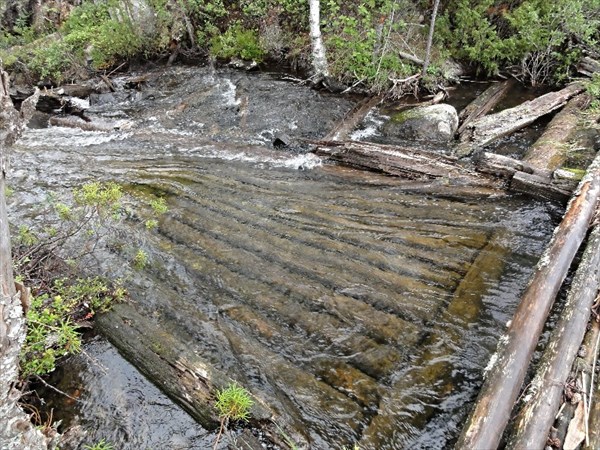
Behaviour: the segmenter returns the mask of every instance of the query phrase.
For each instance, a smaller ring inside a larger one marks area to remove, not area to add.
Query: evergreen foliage
[[[165,58],[172,54],[228,59],[233,57],[259,61],[286,61],[293,67],[310,67],[310,41],[308,33],[308,2],[304,0],[148,0],[133,3],[129,0],[83,0],[80,6],[74,7],[66,19],[41,27],[32,23],[32,17],[22,14],[13,25],[0,32],[0,54],[6,66],[29,75],[32,81],[51,80],[56,82],[116,66],[133,58]],[[523,81],[533,84],[560,82],[570,77],[581,55],[598,48],[600,16],[600,0],[529,0],[508,2],[499,0],[451,0],[441,4],[435,32],[431,67],[427,72],[425,81],[434,84],[440,79],[453,77],[444,64],[450,58],[466,63],[482,74],[491,75],[508,70]],[[352,2],[337,0],[321,0],[321,26],[330,63],[331,75],[341,81],[358,85],[375,92],[386,92],[400,80],[418,73],[425,54],[425,44],[429,27],[430,3],[417,0],[363,0]]]

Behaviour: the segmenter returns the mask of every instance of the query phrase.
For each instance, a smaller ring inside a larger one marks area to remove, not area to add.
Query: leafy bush
[[[254,30],[244,28],[240,23],[235,23],[222,34],[214,36],[211,40],[211,44],[210,53],[215,56],[221,58],[226,58],[239,57],[246,60],[254,60],[258,62],[262,61],[265,52],[260,44],[258,33]]]
[[[82,278],[71,282],[64,278],[55,280],[51,288],[45,288],[43,292],[34,296],[27,314],[27,333],[25,342],[22,348],[20,361],[22,378],[44,375],[54,370],[57,359],[63,356],[79,353],[82,345],[78,322],[92,318],[97,311],[107,311],[115,301],[123,300],[125,293],[122,287],[110,288],[106,282],[98,277],[93,278]]]
[[[32,288],[33,299],[27,315],[28,331],[21,357],[22,378],[43,375],[54,370],[57,358],[75,353],[81,350],[81,339],[78,332],[79,324],[92,318],[96,313],[108,310],[114,302],[122,300],[127,292],[118,283],[114,285],[99,277],[82,275],[81,261],[84,256],[92,253],[105,238],[118,239],[120,222],[131,219],[132,213],[124,206],[124,194],[121,187],[115,183],[105,183],[91,182],[73,190],[72,204],[60,202],[51,197],[38,214],[38,224],[35,229],[21,224],[15,238],[13,251],[17,280]],[[167,207],[164,199],[154,196],[149,199],[147,208],[154,217],[167,213]],[[148,263],[148,255],[139,248],[130,263],[137,269],[143,269]],[[130,250],[137,249],[137,242],[129,242]]]
[[[221,426],[215,442],[213,448],[217,448],[218,443],[222,433],[227,427],[230,420],[238,420],[247,421],[249,417],[251,407],[254,403],[248,391],[234,383],[225,388],[217,391],[215,407],[221,420]]]

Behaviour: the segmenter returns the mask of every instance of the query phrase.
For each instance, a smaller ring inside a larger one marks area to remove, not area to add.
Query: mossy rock
[[[393,116],[383,127],[383,131],[386,136],[403,140],[429,141],[438,142],[447,142],[452,139],[458,126],[458,116],[456,110],[453,106],[446,104],[433,105],[418,107],[401,112]]]

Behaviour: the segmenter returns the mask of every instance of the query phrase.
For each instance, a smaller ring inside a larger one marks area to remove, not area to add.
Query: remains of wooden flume
[[[457,143],[453,155],[435,154],[410,147],[384,145],[346,140],[350,132],[380,99],[368,99],[361,103],[323,141],[313,142],[315,153],[334,162],[362,169],[377,171],[411,180],[412,188],[418,189],[419,183],[438,183],[463,192],[470,189],[483,195],[511,190],[561,202],[569,201],[565,215],[541,259],[490,365],[477,401],[455,448],[496,448],[500,443],[508,423],[516,413],[515,425],[508,439],[509,448],[544,448],[548,437],[574,447],[584,440],[587,448],[600,448],[600,405],[594,384],[594,370],[576,370],[568,386],[567,380],[585,333],[594,303],[599,303],[600,261],[599,199],[600,195],[600,154],[588,168],[586,176],[578,183],[560,178],[560,166],[564,159],[559,142],[566,140],[585,101],[584,87],[579,82],[498,113],[486,115],[510,89],[511,81],[493,85],[462,112]],[[128,305],[119,305],[110,317],[98,323],[117,347],[132,346],[126,353],[139,356],[134,363],[146,374],[164,381],[161,385],[170,387],[169,395],[174,398],[203,425],[213,428],[218,421],[209,403],[213,390],[227,383],[228,377],[207,366],[195,355],[173,341],[168,345],[161,345],[166,336],[158,330],[148,334],[148,328],[156,327]],[[534,351],[552,305],[575,256],[587,236],[587,244],[575,276],[560,320],[556,327],[529,388],[523,392],[525,401],[516,404]],[[561,108],[539,140],[521,161],[483,151],[486,144],[508,135]],[[7,325],[22,327],[22,320],[9,319],[9,311],[19,301],[12,287],[12,276],[5,265],[7,252],[3,247],[1,282],[2,296],[0,324],[1,362],[3,367],[11,357]],[[598,349],[598,323],[593,321],[587,338],[587,359],[594,367]],[[565,426],[562,435],[550,432],[559,408],[575,416],[570,427]],[[254,419],[263,424],[273,418],[268,406],[259,402],[252,412]],[[13,382],[2,377],[0,408],[15,403],[4,391]],[[571,391],[581,391],[571,406],[559,406],[566,387]],[[54,108],[58,97],[52,93],[42,96],[41,108]],[[7,84],[3,83],[3,104],[9,101]],[[7,438],[11,431],[0,427],[0,438]],[[156,345],[146,342],[149,335],[161,340]],[[3,170],[7,145],[1,142]],[[17,423],[23,420],[16,410],[11,409]],[[0,231],[5,234],[6,220],[2,218]],[[258,445],[249,434],[248,446]],[[32,443],[41,438],[33,432]],[[276,441],[278,432],[270,435]]]

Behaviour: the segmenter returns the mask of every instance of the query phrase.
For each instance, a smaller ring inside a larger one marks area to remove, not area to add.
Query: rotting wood
[[[185,340],[177,339],[170,333],[166,332],[153,320],[137,311],[134,305],[124,303],[116,305],[110,312],[97,316],[96,325],[99,331],[109,339],[113,345],[147,377],[178,404],[182,406],[191,416],[207,429],[216,429],[220,423],[213,405],[215,392],[228,386],[232,381],[227,375],[200,358],[189,346],[184,344]],[[279,433],[273,429],[275,414],[260,398],[254,397],[255,402],[251,409],[249,421],[260,428],[277,444],[281,445]],[[298,442],[302,441],[301,437],[288,428],[285,418],[277,417],[277,425]],[[189,343],[194,340],[189,336]]]
[[[497,176],[508,180],[510,190],[523,193],[536,198],[566,203],[577,187],[578,180],[564,178],[565,172],[558,170],[554,172],[539,169],[524,161],[488,152],[481,152],[474,160],[477,171]]]
[[[600,282],[600,226],[595,226],[588,240],[586,248],[577,270],[564,306],[542,357],[535,375],[525,396],[526,402],[519,412],[514,424],[512,436],[509,441],[509,448],[523,448],[528,449],[543,448],[559,407],[564,386],[584,336],[591,313],[592,304],[596,298]]]
[[[589,101],[589,95],[584,93],[576,96],[569,100],[567,104],[551,121],[545,129],[542,135],[529,149],[523,160],[534,167],[544,170],[553,171],[557,169],[563,164],[566,159],[567,144],[569,137],[577,125],[579,120],[579,114]]]
[[[480,95],[459,113],[459,119],[460,125],[456,133],[460,135],[467,125],[473,121],[478,119],[492,110],[515,84],[515,80],[511,78],[502,82],[493,84],[489,87]]]
[[[600,73],[600,62],[586,55],[579,63],[577,68],[578,72],[586,76],[590,77],[596,73]]]
[[[456,448],[461,449],[486,448],[497,448],[522,385],[528,366],[549,312],[572,261],[586,234],[600,197],[600,154],[589,167],[586,177],[582,181],[552,239],[543,255],[514,315],[506,334],[500,338],[497,351],[492,360],[475,405],[459,438]]]
[[[574,83],[559,91],[546,94],[530,101],[525,102],[513,108],[506,109],[500,112],[482,117],[472,122],[465,127],[460,135],[460,141],[455,150],[456,155],[460,157],[468,156],[476,150],[495,140],[510,134],[534,122],[539,118],[548,114],[562,107],[571,98],[584,90],[584,86],[580,83]]]
[[[568,183],[555,179],[550,172],[539,170],[527,163],[504,156],[486,152],[479,155],[475,160],[475,170],[461,164],[456,158],[412,148],[354,141],[312,141],[316,146],[313,152],[318,155],[353,168],[379,172],[412,180],[420,180],[427,181],[430,188],[432,182],[440,183],[449,187],[459,185],[471,187],[482,193],[489,188],[488,195],[506,188],[538,198],[566,203],[577,185],[570,187]]]
[[[597,450],[600,446],[600,380],[597,373],[595,376],[595,382],[592,387],[593,391],[593,400],[590,406],[589,415],[589,428],[590,432],[589,439],[589,443],[585,446],[585,450]],[[600,325],[597,317],[593,324],[592,330],[596,331],[596,335],[600,335]],[[597,353],[593,355],[595,361],[599,358]],[[596,302],[600,302],[600,292],[596,301]],[[598,364],[596,361],[596,368],[597,368]],[[598,342],[598,338],[596,338],[596,342]]]
[[[352,141],[342,142],[324,142],[318,143],[314,151],[317,155],[326,157],[331,160],[356,168],[382,172],[388,174],[409,179],[436,180],[449,184],[459,183],[500,188],[500,183],[491,177],[484,176],[471,169],[461,165],[455,158],[407,147],[403,147]]]
[[[54,126],[72,128],[76,128],[80,129],[84,131],[97,131],[104,132],[113,131],[115,128],[110,127],[105,124],[100,124],[84,121],[78,118],[74,117],[51,117],[49,120],[49,124]]]
[[[510,184],[510,189],[514,191],[525,193],[533,197],[555,201],[562,203],[566,203],[569,199],[571,197],[572,191],[560,186],[554,186],[552,183],[552,178],[541,176],[537,174],[531,174],[524,172],[516,172],[512,178]]]
[[[350,134],[357,125],[363,120],[370,110],[381,102],[382,98],[379,96],[375,96],[366,98],[359,102],[325,137],[324,141],[339,141],[347,139]]]

